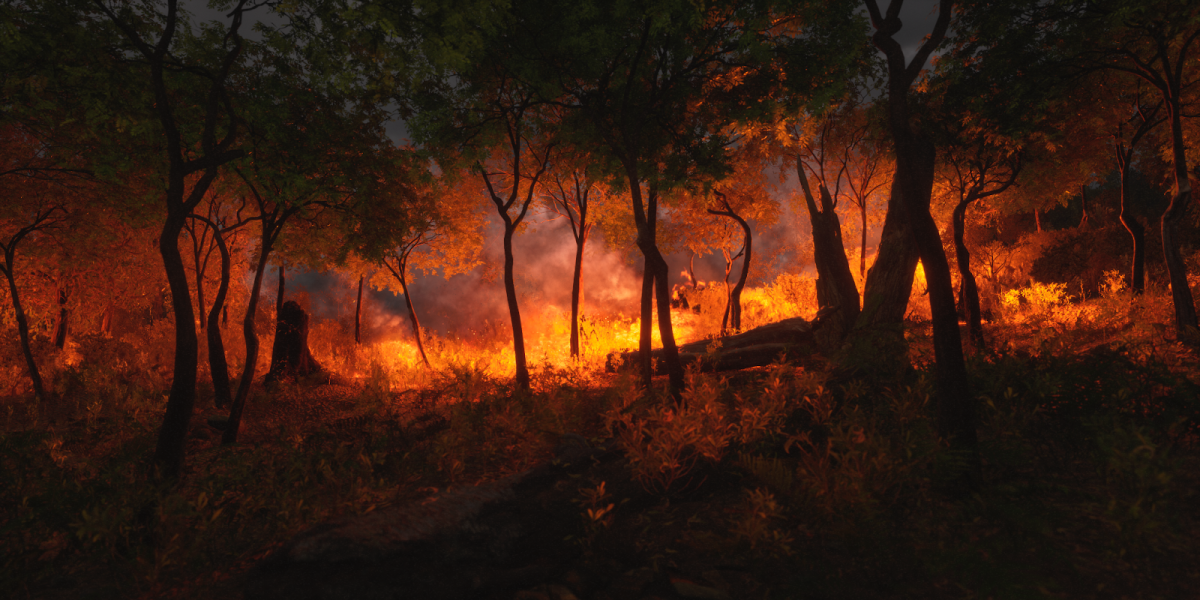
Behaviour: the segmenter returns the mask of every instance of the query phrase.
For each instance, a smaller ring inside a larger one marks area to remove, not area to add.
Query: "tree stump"
[[[270,369],[265,377],[265,381],[270,382],[286,379],[293,379],[313,375],[325,375],[326,371],[312,356],[308,346],[309,318],[305,311],[294,301],[288,301],[282,305],[278,315]]]

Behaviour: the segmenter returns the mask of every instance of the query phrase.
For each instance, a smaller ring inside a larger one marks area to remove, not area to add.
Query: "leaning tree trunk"
[[[975,348],[983,348],[985,344],[982,327],[980,299],[976,280],[970,268],[970,254],[964,240],[965,218],[965,213],[970,203],[974,201],[975,190],[971,190],[965,199],[957,204],[952,213],[953,234],[961,286],[961,296],[965,310],[969,336]]]
[[[845,254],[839,218],[828,190],[823,184],[819,184],[820,206],[816,202],[799,158],[796,166],[810,220],[814,247],[814,259],[818,273],[817,291],[819,307],[823,310],[828,309],[835,311],[840,328],[833,335],[835,339],[842,339],[854,326],[860,312],[858,291]]]
[[[625,166],[630,188],[637,234],[636,242],[644,257],[644,266],[639,343],[644,386],[648,389],[652,383],[651,334],[651,316],[656,301],[660,335],[663,347],[663,360],[669,383],[669,392],[677,402],[681,402],[684,383],[684,373],[673,331],[670,312],[669,267],[656,244],[656,234],[658,191],[651,185],[646,197],[643,201],[636,161],[627,161]]]
[[[727,313],[731,318],[730,327],[737,332],[741,332],[741,294],[745,286],[752,257],[752,232],[747,222],[734,211],[724,195],[718,193],[724,204],[725,210],[707,209],[710,214],[728,217],[736,221],[743,230],[743,255],[742,269],[737,282],[731,290],[727,292]],[[728,276],[732,266],[727,262],[725,283],[728,289]],[[725,329],[724,322],[721,329]],[[689,274],[691,268],[689,264]]]
[[[10,250],[7,254],[4,272],[9,285],[10,296],[14,309],[22,352],[24,356],[36,399],[44,401],[47,397],[45,391],[43,382],[31,349],[28,320],[21,304],[17,287],[15,283],[14,248],[10,245]]]
[[[411,295],[408,288],[404,271],[406,266],[402,264],[401,265],[398,277],[403,292],[410,317],[411,325],[415,341],[424,365],[427,369],[431,369],[431,365],[423,345],[422,336],[422,330],[411,299]]]

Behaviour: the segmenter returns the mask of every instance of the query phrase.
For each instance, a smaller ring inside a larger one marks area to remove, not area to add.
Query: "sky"
[[[410,287],[413,303],[424,326],[443,335],[468,335],[508,321],[508,313],[500,271],[503,260],[500,240],[503,230],[495,210],[486,208],[490,221],[482,259],[492,267],[445,279],[437,276],[416,276]],[[533,225],[515,239],[517,289],[527,319],[549,306],[568,311],[574,246],[568,227],[562,221],[552,221],[545,214],[532,216]],[[610,249],[608,242],[596,233],[585,256],[585,311],[636,315],[641,273],[638,261]],[[810,243],[807,217],[797,213],[793,204],[798,187],[789,169],[784,169],[785,178],[773,192],[785,208],[779,222],[770,227],[755,225],[756,256],[760,259],[776,258],[775,263],[794,266],[805,260],[803,247]],[[289,277],[289,289],[301,289],[316,318],[342,318],[352,314],[357,282],[332,274],[299,273]],[[388,291],[368,291],[367,319],[376,331],[394,330],[398,336],[408,336],[407,312],[403,298]],[[900,16],[904,26],[896,37],[910,58],[936,20],[937,3],[932,0],[907,0]],[[724,263],[719,251],[695,259],[697,279],[710,282],[724,278]],[[180,4],[200,21],[217,20],[229,22],[223,13],[209,8],[204,0],[183,0]],[[672,286],[681,283],[691,255],[687,253],[668,254]],[[769,260],[757,260],[750,268],[759,281],[773,279]],[[388,132],[398,143],[407,136],[402,122],[391,124]],[[251,14],[242,31],[253,40],[253,24],[263,16],[261,10]],[[878,230],[870,231],[870,245],[877,240]],[[631,244],[631,240],[619,240],[620,245]]]

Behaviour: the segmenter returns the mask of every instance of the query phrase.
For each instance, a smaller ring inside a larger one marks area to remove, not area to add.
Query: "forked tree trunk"
[[[730,319],[729,327],[736,332],[740,332],[742,328],[741,317],[742,312],[740,299],[747,280],[752,257],[752,232],[747,222],[734,211],[723,194],[717,193],[724,203],[725,211],[707,209],[712,214],[725,216],[734,220],[743,229],[742,269],[736,284],[729,290],[728,280],[731,268],[731,262],[727,256],[726,276],[725,280],[727,289],[727,306],[726,313]],[[721,329],[725,330],[726,326],[724,322]],[[691,268],[689,263],[689,274]]]
[[[221,255],[221,272],[218,290],[207,316],[207,339],[210,373],[214,394],[214,403],[217,408],[226,408],[232,404],[232,393],[228,367],[220,324],[220,318],[225,305],[231,274],[230,254],[222,235],[215,223],[205,218],[193,214],[193,218],[201,220],[213,230],[214,240]]]
[[[681,402],[684,383],[684,375],[672,327],[670,309],[669,268],[656,243],[656,232],[658,193],[655,187],[651,186],[644,200],[641,191],[641,182],[636,161],[627,161],[625,165],[634,211],[635,223],[637,227],[637,244],[644,257],[644,270],[641,303],[639,345],[643,384],[647,389],[651,386],[653,374],[651,351],[651,338],[652,316],[656,303],[660,335],[663,346],[662,356],[669,383],[669,392],[677,402]]]
[[[949,266],[941,241],[940,233],[929,209],[935,171],[936,147],[917,130],[910,114],[910,95],[913,84],[936,47],[944,40],[954,6],[954,0],[943,0],[939,3],[937,20],[932,32],[923,42],[909,63],[901,46],[892,36],[902,28],[899,16],[900,0],[892,0],[885,15],[880,11],[876,0],[866,0],[875,31],[871,41],[886,56],[888,71],[888,119],[895,151],[896,175],[893,190],[899,190],[920,260],[924,266],[933,325],[936,377],[936,410],[938,431],[954,448],[967,454],[968,462],[959,479],[967,489],[977,487],[980,470],[974,398],[971,393],[965,364]]]

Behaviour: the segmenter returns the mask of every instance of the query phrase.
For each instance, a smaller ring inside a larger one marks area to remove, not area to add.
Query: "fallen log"
[[[817,321],[810,321],[797,317],[758,327],[742,333],[714,339],[706,339],[683,344],[678,347],[681,363],[685,366],[699,364],[701,370],[707,372],[736,370],[770,364],[783,356],[810,355],[818,350]],[[605,370],[612,372],[637,366],[641,351],[609,353]],[[656,349],[651,352],[655,374],[662,374],[663,349]]]

